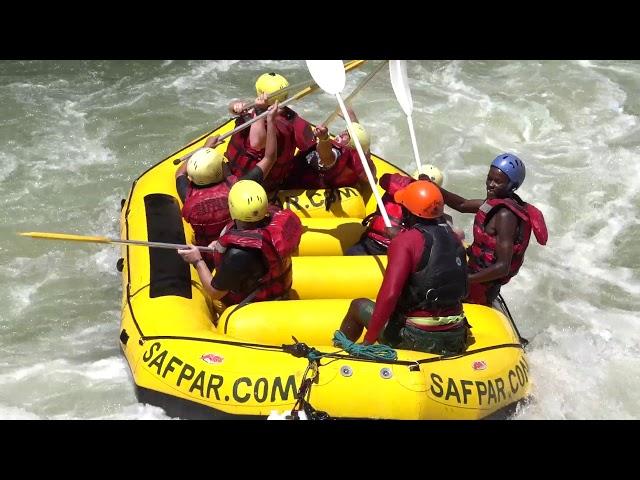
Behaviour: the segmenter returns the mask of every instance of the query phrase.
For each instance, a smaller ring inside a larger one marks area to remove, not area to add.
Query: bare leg
[[[361,335],[365,327],[367,327],[372,315],[375,304],[373,301],[363,298],[359,298],[352,301],[346,314],[341,324],[340,329],[348,339],[355,342]]]

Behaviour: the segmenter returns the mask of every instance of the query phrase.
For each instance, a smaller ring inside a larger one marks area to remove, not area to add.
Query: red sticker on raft
[[[475,370],[485,370],[487,367],[487,365],[485,361],[483,360],[479,360],[481,361],[474,361],[472,364],[472,368]]]
[[[211,353],[207,353],[209,354],[202,354],[201,359],[207,363],[212,364],[219,364],[223,362],[224,361],[224,357],[223,356]]]

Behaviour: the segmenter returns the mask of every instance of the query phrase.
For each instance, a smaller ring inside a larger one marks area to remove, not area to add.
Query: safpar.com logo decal
[[[205,362],[211,364],[219,364],[223,363],[224,359],[224,357],[220,355],[212,353],[202,354],[201,359]]]
[[[477,360],[472,363],[472,366],[473,370],[477,371],[478,370],[485,370],[487,367],[487,365],[485,361],[483,360]]]

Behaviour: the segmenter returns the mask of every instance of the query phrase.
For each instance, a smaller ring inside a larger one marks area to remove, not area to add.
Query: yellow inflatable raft
[[[122,246],[122,301],[121,346],[131,370],[139,401],[162,406],[169,415],[185,418],[265,418],[271,413],[291,410],[303,393],[309,406],[334,418],[414,419],[475,419],[506,412],[529,393],[530,385],[528,366],[519,337],[510,319],[498,310],[476,305],[464,305],[474,335],[466,352],[453,358],[399,349],[397,361],[353,358],[331,344],[352,297],[375,298],[386,267],[386,256],[342,257],[343,251],[358,240],[363,230],[361,219],[376,208],[374,196],[365,200],[357,189],[343,189],[328,211],[324,206],[325,191],[286,191],[279,194],[281,204],[299,214],[305,228],[297,257],[293,257],[293,300],[255,303],[237,308],[231,306],[218,319],[194,269],[171,250]],[[208,136],[230,130],[232,121],[199,138],[143,173],[134,183],[121,211],[121,238],[178,243],[192,241],[194,231],[180,216],[181,205],[175,187],[176,159],[200,147]],[[374,155],[378,176],[386,172],[401,172],[397,168]]]

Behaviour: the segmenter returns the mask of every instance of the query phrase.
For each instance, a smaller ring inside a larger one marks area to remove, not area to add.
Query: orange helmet
[[[437,186],[433,183],[428,181],[421,180],[413,182],[404,188],[396,192],[394,196],[394,200],[405,207],[413,214],[419,217],[424,218],[431,219],[440,217],[443,213],[444,209],[444,202],[442,194]]]

